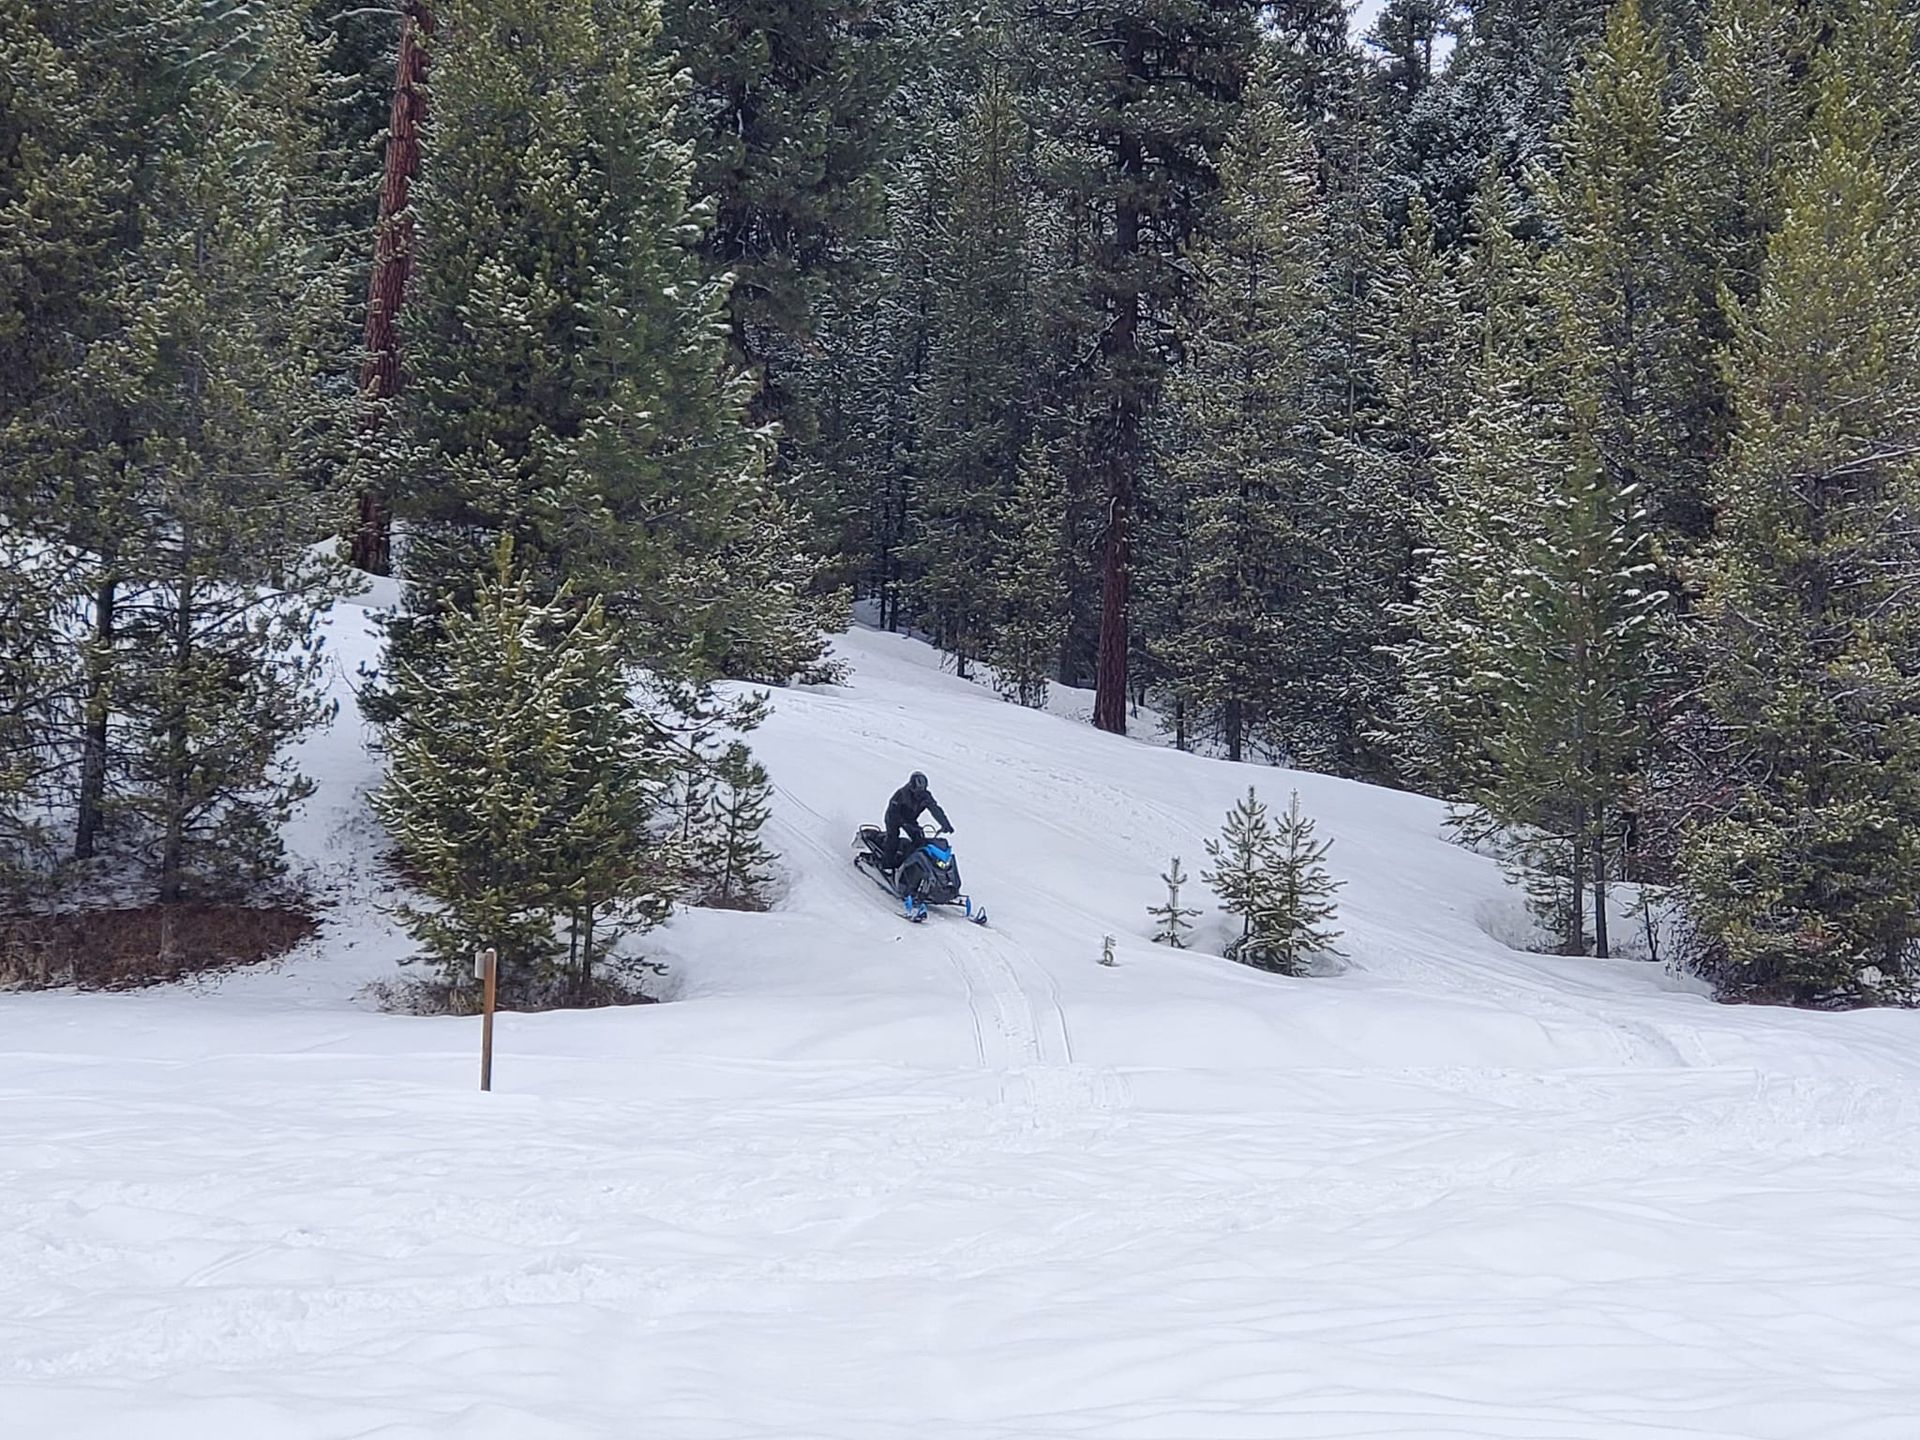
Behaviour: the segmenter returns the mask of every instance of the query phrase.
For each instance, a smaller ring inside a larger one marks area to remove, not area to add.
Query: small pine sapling
[[[1216,892],[1226,910],[1242,920],[1242,934],[1228,946],[1227,957],[1237,959],[1254,934],[1254,918],[1260,909],[1272,839],[1266,807],[1251,786],[1243,800],[1237,802],[1227,816],[1220,839],[1204,842],[1213,869],[1202,872],[1202,879]]]
[[[1324,863],[1332,842],[1315,838],[1313,820],[1304,814],[1296,791],[1271,838],[1264,879],[1252,914],[1249,935],[1236,958],[1257,967],[1295,975],[1302,974],[1313,955],[1336,953],[1333,944],[1342,932],[1330,928],[1338,913],[1333,897],[1343,884],[1329,876]]]
[[[709,876],[711,903],[723,908],[765,909],[765,894],[775,856],[761,836],[771,812],[771,783],[765,768],[754,760],[745,744],[733,742],[716,765],[717,784],[711,804],[710,852],[714,868]]]
[[[1228,947],[1226,957],[1261,969],[1299,975],[1312,955],[1330,952],[1340,932],[1328,928],[1337,913],[1331,897],[1341,885],[1328,875],[1323,864],[1331,842],[1315,840],[1313,823],[1301,810],[1297,792],[1276,828],[1269,823],[1267,810],[1252,789],[1229,813],[1220,839],[1206,842],[1213,869],[1203,874],[1229,912],[1242,920],[1242,931]]]
[[[1182,906],[1181,891],[1188,878],[1182,871],[1180,857],[1174,856],[1168,872],[1164,872],[1160,877],[1168,888],[1168,899],[1163,905],[1149,907],[1149,912],[1160,924],[1153,937],[1154,942],[1178,949],[1187,948],[1187,937],[1192,928],[1192,921],[1202,913],[1198,908]]]

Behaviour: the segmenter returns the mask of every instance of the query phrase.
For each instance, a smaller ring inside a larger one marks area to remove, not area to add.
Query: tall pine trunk
[[[374,264],[369,286],[361,380],[362,396],[383,403],[397,395],[400,383],[398,319],[413,264],[413,224],[409,207],[411,182],[419,174],[421,130],[426,112],[427,42],[433,34],[433,21],[425,0],[409,0],[402,24],[380,202]],[[391,569],[391,512],[387,496],[369,488],[360,495],[358,524],[352,541],[352,563],[364,572],[385,575]]]
[[[191,561],[183,543],[182,574],[174,614],[172,679],[175,689],[169,705],[165,789],[166,804],[158,898],[163,905],[177,903],[184,893],[186,815],[190,797],[192,768],[189,741],[189,701],[193,638],[194,600],[193,584],[188,569]]]
[[[1595,939],[1594,953],[1597,958],[1610,958],[1610,940],[1607,910],[1609,884],[1604,822],[1595,824],[1592,846],[1592,901]]]
[[[1586,949],[1586,933],[1584,907],[1587,872],[1587,819],[1585,807],[1580,807],[1576,815],[1573,830],[1568,878],[1569,882],[1569,905],[1563,954],[1571,955],[1585,954]]]
[[[95,592],[93,636],[85,662],[86,676],[85,719],[74,850],[75,860],[86,860],[95,856],[104,815],[111,705],[110,688],[116,632],[117,580],[110,570],[99,581]]]

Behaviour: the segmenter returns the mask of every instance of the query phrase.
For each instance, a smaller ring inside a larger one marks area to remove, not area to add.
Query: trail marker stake
[[[483,1092],[490,1092],[491,1086],[494,1020],[497,990],[497,951],[490,947],[476,954],[474,970],[475,978],[483,982],[483,1013],[480,1088]]]

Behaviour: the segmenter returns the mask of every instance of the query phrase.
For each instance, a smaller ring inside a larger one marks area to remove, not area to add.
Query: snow
[[[352,703],[302,757],[321,785],[290,839],[338,898],[320,941],[279,968],[133,995],[0,995],[0,1435],[44,1440],[427,1440],[1150,1437],[1389,1440],[1912,1440],[1920,1425],[1920,1014],[1823,1015],[1718,1006],[1653,965],[1527,956],[1499,944],[1519,906],[1490,861],[1442,841],[1442,807],[1426,799],[1174,753],[1003,704],[907,639],[857,631],[842,643],[850,685],[781,693],[756,746],[774,774],[788,901],[772,915],[687,914],[654,940],[673,970],[673,1004],[501,1019],[493,1095],[476,1094],[477,1022],[379,1014],[360,993],[403,953],[363,796],[377,771]],[[1333,848],[1349,965],[1329,978],[1286,980],[1146,943],[1168,856],[1199,872],[1204,838],[1250,781],[1277,804],[1294,784]],[[850,835],[918,767],[956,822],[959,863],[995,920],[984,932],[941,916],[910,929],[848,863]],[[334,621],[342,695],[373,648],[363,610],[343,605]],[[1099,965],[1103,934],[1119,936],[1119,965]]]

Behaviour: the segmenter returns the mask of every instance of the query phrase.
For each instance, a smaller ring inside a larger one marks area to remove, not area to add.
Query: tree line
[[[1049,678],[1095,689],[1094,724],[1165,729],[1177,744],[1424,789],[1456,801],[1464,839],[1494,846],[1528,889],[1553,949],[1605,955],[1617,948],[1620,886],[1640,899],[1648,936],[1732,997],[1837,1004],[1911,1001],[1920,910],[1912,588],[1920,320],[1914,278],[1920,72],[1909,0],[1396,0],[1357,38],[1338,4],[1010,3],[925,10],[897,106],[906,142],[889,176],[875,259],[791,362],[806,409],[786,448],[844,573],[892,624],[914,626],[1013,698],[1040,704]]]
[[[764,807],[765,779],[735,742],[757,713],[718,681],[830,676],[823,640],[852,593],[1018,703],[1045,704],[1050,682],[1093,688],[1096,725],[1163,727],[1177,744],[1434,791],[1525,880],[1558,949],[1608,953],[1619,886],[1646,899],[1652,929],[1728,996],[1827,1004],[1910,1000],[1920,886],[1910,500],[1920,464],[1920,94],[1912,0],[1392,0],[1363,37],[1334,0],[711,0],[0,0],[0,835],[17,904],[82,893],[132,868],[161,900],[247,887],[279,866],[278,825],[304,792],[288,747],[321,720],[321,618],[360,568],[397,571],[404,595],[365,709],[384,728],[392,772],[380,803],[410,872],[436,902],[418,931],[451,975],[482,916],[521,915],[527,983],[590,986],[597,945],[752,858],[694,860]],[[529,776],[483,742],[510,694]]]

